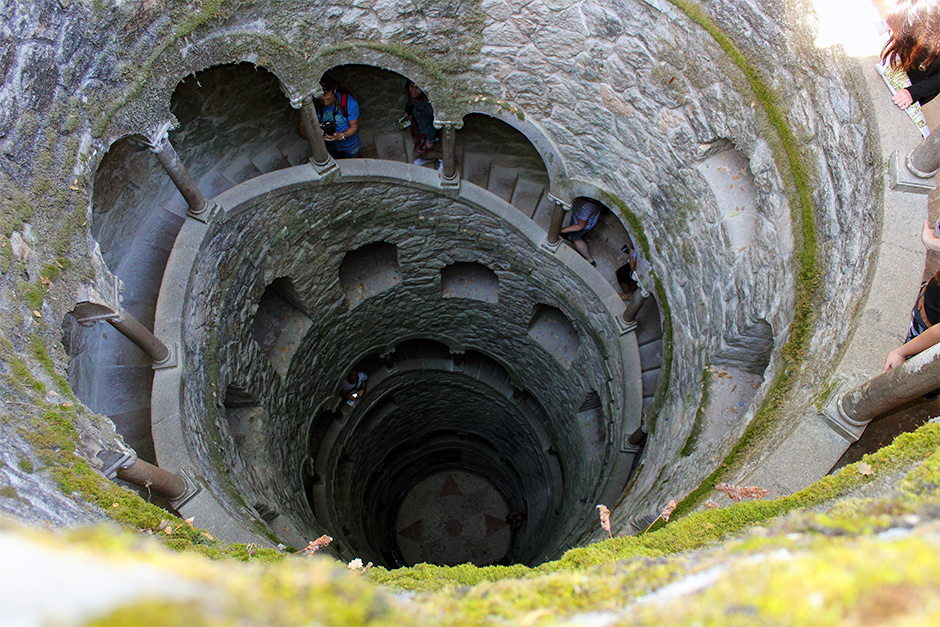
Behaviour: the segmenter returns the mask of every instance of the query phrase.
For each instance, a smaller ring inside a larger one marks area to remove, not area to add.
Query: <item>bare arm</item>
[[[906,359],[915,355],[939,343],[940,343],[940,324],[935,324],[913,339],[899,347],[891,351],[888,355],[882,371],[885,372],[904,363]]]
[[[585,225],[586,227],[587,220],[577,220],[575,224],[570,225],[561,229],[560,233],[565,233],[576,232],[584,229]]]
[[[930,226],[929,221],[925,220],[923,224],[922,236],[921,238],[925,247],[929,250],[940,252],[940,238]]]

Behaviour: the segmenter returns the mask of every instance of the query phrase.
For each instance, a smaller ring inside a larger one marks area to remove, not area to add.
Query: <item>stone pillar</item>
[[[172,501],[179,501],[195,493],[194,487],[184,477],[167,471],[139,459],[133,452],[125,453],[107,450],[102,450],[96,456],[108,465],[103,472],[108,479],[117,478],[140,487],[145,488],[164,496]]]
[[[187,215],[205,222],[210,212],[210,206],[208,201],[199,189],[189,172],[178,156],[168,137],[169,124],[162,127],[156,138],[151,141],[149,148],[156,156],[186,201],[188,206]]]
[[[628,323],[634,323],[636,316],[649,295],[649,294],[638,288],[630,301],[627,305],[622,315],[623,322]]]
[[[875,377],[853,389],[837,396],[823,411],[822,415],[836,431],[851,441],[857,441],[867,425],[871,420],[905,403],[940,387],[940,345],[936,345],[912,357],[903,364]]]
[[[456,124],[452,122],[444,122],[442,125],[442,141],[443,163],[441,176],[445,184],[453,182],[456,183],[457,177],[456,150]]]
[[[932,130],[931,134],[905,157],[903,166],[898,152],[894,151],[889,157],[889,175],[891,188],[900,191],[928,194],[934,189],[932,180],[940,168],[940,127]]]
[[[293,100],[291,101],[292,107],[300,109],[301,116],[306,132],[307,139],[312,151],[311,162],[318,174],[324,175],[338,168],[337,164],[328,151],[320,129],[320,125],[313,96],[308,95],[297,103]]]
[[[135,318],[122,309],[116,316],[107,320],[114,328],[144,351],[152,360],[156,364],[163,364],[171,358],[171,352],[169,348]]]
[[[154,368],[170,368],[177,365],[175,351],[171,349],[135,318],[122,308],[117,311],[107,306],[96,303],[84,302],[76,304],[71,313],[82,326],[91,326],[100,321],[105,321],[112,325],[115,329],[130,340],[148,355],[153,362]]]
[[[551,246],[556,246],[560,240],[560,232],[563,224],[565,212],[565,202],[550,194],[550,199],[554,202],[553,211],[549,228],[547,240]]]
[[[938,137],[939,127],[932,131],[930,135],[918,146],[907,155],[906,162],[907,167],[912,173],[921,178],[933,178],[937,173],[940,168],[940,137]]]

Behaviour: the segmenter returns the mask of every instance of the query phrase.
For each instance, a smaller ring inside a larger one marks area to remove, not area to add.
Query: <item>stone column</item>
[[[553,211],[549,228],[547,240],[551,246],[556,246],[560,240],[560,232],[563,224],[565,212],[565,202],[550,194],[549,198],[554,202]]]
[[[291,101],[292,107],[300,109],[301,116],[306,132],[307,139],[312,151],[311,162],[318,174],[323,175],[331,172],[337,168],[337,164],[328,151],[320,129],[320,124],[313,96],[308,95],[297,103],[293,100]]]
[[[114,328],[144,351],[155,364],[162,364],[168,361],[172,355],[169,348],[135,318],[122,309],[116,316],[107,320]]]
[[[625,323],[634,323],[636,316],[649,295],[649,294],[638,288],[622,314],[622,318]]]
[[[936,345],[912,357],[903,364],[875,377],[853,389],[838,396],[823,410],[822,415],[836,431],[851,441],[857,441],[867,425],[871,420],[905,403],[940,387],[940,345]]]
[[[176,356],[174,351],[161,341],[139,321],[122,308],[117,311],[105,305],[87,302],[77,304],[71,313],[82,326],[91,326],[100,321],[105,321],[112,325],[115,329],[130,340],[148,355],[153,362],[154,368],[168,368],[176,366]]]
[[[932,130],[931,134],[905,157],[903,166],[898,152],[894,151],[889,157],[889,175],[891,188],[900,191],[929,194],[934,188],[932,180],[940,168],[940,127]]]
[[[443,157],[442,178],[445,183],[456,182],[457,176],[456,153],[456,124],[452,122],[444,122],[442,125],[442,147]]]
[[[907,155],[906,162],[907,167],[912,173],[921,178],[933,178],[937,173],[940,168],[940,137],[938,137],[939,127],[932,131],[930,135],[918,146]]]
[[[145,488],[164,496],[172,501],[178,501],[194,493],[194,489],[184,477],[167,471],[139,459],[133,452],[123,453],[116,451],[102,450],[97,455],[107,466],[104,470],[105,476],[109,479],[117,478],[140,487]]]
[[[158,135],[151,142],[149,148],[156,156],[186,201],[188,206],[187,215],[205,222],[210,212],[210,206],[208,201],[199,189],[197,185],[185,166],[179,158],[168,137],[169,124],[162,127]]]

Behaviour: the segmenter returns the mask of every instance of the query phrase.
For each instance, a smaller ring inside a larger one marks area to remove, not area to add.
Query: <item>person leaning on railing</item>
[[[910,87],[898,91],[893,97],[893,101],[900,109],[907,109],[914,101],[924,105],[940,93],[940,0],[896,0],[896,5],[887,12],[885,19],[890,30],[890,35],[881,55],[888,65],[906,72],[912,83]]]
[[[883,367],[883,373],[902,364],[909,358],[935,345],[940,343],[940,268],[934,276],[923,283],[912,311],[911,324],[906,342],[889,353]]]

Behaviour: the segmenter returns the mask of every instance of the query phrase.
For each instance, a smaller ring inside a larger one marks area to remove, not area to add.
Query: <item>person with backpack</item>
[[[320,82],[324,94],[316,100],[316,108],[327,150],[335,159],[346,158],[356,158],[360,156],[361,143],[358,135],[359,125],[359,107],[356,100],[334,80],[325,76]]]

